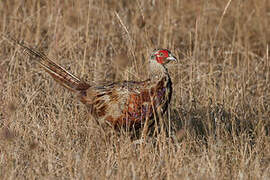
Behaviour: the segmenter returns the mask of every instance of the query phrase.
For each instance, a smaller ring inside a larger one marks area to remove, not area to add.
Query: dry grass
[[[35,64],[23,55],[13,46],[4,39],[0,39],[0,134],[0,179],[42,178],[47,179],[164,179],[270,179],[270,62],[269,58],[270,28],[270,1],[264,0],[259,1],[255,0],[245,1],[240,0],[228,1],[209,0],[205,1],[176,0],[164,1],[129,0],[67,1],[10,0],[0,2],[0,31],[14,37],[42,50],[57,62],[92,84],[105,80],[109,81],[117,79],[144,79],[147,69],[143,66],[150,50],[157,47],[170,48],[182,62],[169,68],[174,84],[174,93],[168,116],[172,126],[170,138],[166,138],[161,134],[148,140],[144,147],[131,141],[128,135],[117,135],[113,132],[105,133],[87,116],[87,109],[69,92],[58,85]],[[127,63],[122,59],[131,59]]]

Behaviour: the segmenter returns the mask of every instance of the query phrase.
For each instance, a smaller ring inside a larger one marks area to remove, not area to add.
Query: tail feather
[[[4,36],[4,37],[18,45],[22,48],[23,48],[23,52],[30,56],[31,57],[42,66],[45,70],[47,72],[58,82],[65,87],[73,91],[82,91],[87,89],[91,86],[69,72],[65,69],[48,58],[45,54],[38,51],[25,45],[25,44],[14,39],[10,37]]]

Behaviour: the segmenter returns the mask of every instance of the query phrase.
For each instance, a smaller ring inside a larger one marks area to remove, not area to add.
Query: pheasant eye
[[[165,55],[161,52],[160,55],[161,56]]]

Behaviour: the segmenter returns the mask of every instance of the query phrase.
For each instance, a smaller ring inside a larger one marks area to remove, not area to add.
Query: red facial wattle
[[[164,64],[166,59],[169,55],[168,51],[164,50],[160,50],[156,55],[156,61],[161,64]]]

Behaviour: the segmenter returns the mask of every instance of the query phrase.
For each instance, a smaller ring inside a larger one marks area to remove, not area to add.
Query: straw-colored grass
[[[41,1],[37,0],[9,0],[0,2],[0,31],[24,42],[46,53],[52,59],[91,84],[98,84],[103,81],[128,80],[144,80],[147,70],[145,63],[151,50],[158,47],[170,49],[180,60],[180,64],[172,64],[169,68],[173,82],[174,92],[167,119],[171,127],[166,138],[163,133],[149,138],[143,146],[137,141],[132,141],[129,135],[124,133],[118,134],[111,130],[104,131],[87,115],[87,108],[77,100],[76,96],[53,81],[39,66],[26,56],[16,47],[1,37],[0,44],[0,179],[7,179],[166,179],[270,179],[270,61],[269,57],[270,31],[270,0],[236,0],[232,1],[208,0],[203,1],[179,0],[95,0],[66,1],[54,0]]]

